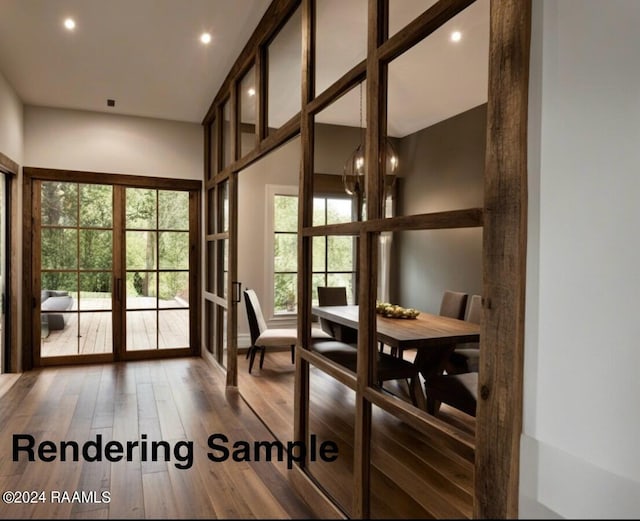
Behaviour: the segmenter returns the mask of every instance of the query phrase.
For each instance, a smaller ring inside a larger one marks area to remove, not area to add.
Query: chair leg
[[[260,361],[259,366],[261,370],[263,367],[264,358],[265,352],[266,351],[265,347],[262,347],[261,350]]]
[[[254,362],[255,356],[257,349],[255,346],[251,346],[250,350],[249,351],[250,355],[249,370],[249,374],[251,374],[252,368]]]
[[[422,410],[427,410],[427,403],[423,392],[422,387],[419,376],[417,375],[407,381],[408,386],[411,399],[414,405]]]
[[[295,345],[292,345],[291,348],[291,362],[292,364],[295,363]]]
[[[440,408],[441,402],[427,396],[427,412],[432,415],[435,416],[438,412]]]

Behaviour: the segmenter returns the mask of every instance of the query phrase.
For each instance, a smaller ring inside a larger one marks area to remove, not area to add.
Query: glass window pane
[[[159,232],[159,269],[189,269],[189,232]]]
[[[228,180],[218,185],[218,189],[219,197],[218,203],[219,205],[218,210],[220,213],[219,232],[224,232],[228,231],[229,225],[229,185]]]
[[[54,182],[42,182],[41,187],[41,222],[43,226],[47,225],[56,226],[77,226],[78,194],[78,185],[74,183]]]
[[[320,219],[320,213],[324,206],[324,198],[336,195],[350,201],[352,210],[340,216],[340,222],[351,222],[361,220],[366,216],[364,209],[365,183],[365,149],[366,127],[366,80],[354,87],[316,115],[314,126],[314,167],[315,171],[313,183],[314,193],[314,225],[325,224],[315,221]]]
[[[326,199],[323,197],[315,197],[313,200],[313,226],[321,226],[326,224]]]
[[[156,269],[157,265],[156,244],[156,233],[151,231],[126,231],[126,269],[133,270]]]
[[[239,86],[238,99],[240,106],[240,137],[241,157],[245,155],[255,148],[257,135],[256,128],[256,71],[255,66],[252,66],[242,79]]]
[[[218,150],[217,145],[218,141],[217,137],[218,135],[217,122],[215,119],[210,126],[210,166],[208,174],[208,179],[211,179],[218,171]]]
[[[213,354],[214,352],[214,333],[216,329],[216,325],[215,321],[216,315],[214,312],[214,304],[209,301],[205,301],[205,328],[206,326],[205,340],[206,350]]]
[[[79,348],[79,354],[90,354],[111,353],[113,349],[112,322],[112,314],[108,312],[96,312],[94,313],[84,313],[79,315],[79,336],[78,340]]]
[[[367,0],[320,0],[316,5],[316,95],[318,95],[366,57],[367,47],[367,32],[368,4]]]
[[[311,367],[309,373],[309,432],[316,435],[318,445],[328,440],[337,445],[338,457],[333,461],[325,461],[319,458],[314,462],[309,462],[308,470],[312,477],[316,479],[322,487],[340,506],[344,512],[351,515],[353,502],[353,471],[355,403],[356,399],[355,392],[315,367]],[[335,429],[339,426],[339,434]]]
[[[298,196],[274,195],[274,232],[297,232],[298,222]]]
[[[222,133],[222,165],[223,169],[229,166],[233,160],[232,155],[232,141],[233,137],[231,131],[231,113],[230,102],[228,99],[224,104],[222,113],[223,115],[222,126],[223,124]]]
[[[78,313],[47,312],[41,314],[41,357],[45,358],[49,357],[69,355],[74,355],[78,354]]]
[[[222,277],[219,277],[218,282],[217,295],[226,299],[227,292],[228,272],[229,267],[228,246],[228,239],[226,239],[217,241],[217,257],[218,271],[222,265]]]
[[[312,274],[312,305],[318,305],[319,303],[318,294],[317,290],[318,286],[327,286],[325,274]]]
[[[178,307],[189,307],[189,272],[161,272],[159,275],[159,308]]]
[[[135,272],[128,272],[126,276],[126,305],[128,309],[155,309],[157,306],[157,300],[156,273],[152,272]]]
[[[371,450],[371,495],[370,510],[371,518],[402,519],[472,519],[473,513],[474,465],[452,450],[433,450],[445,441],[446,434],[427,435],[403,422],[393,415],[374,405],[372,409]],[[473,438],[475,434],[475,419],[443,404],[438,420],[449,424],[453,432],[457,428]],[[393,395],[400,401],[411,403],[406,382],[402,380],[386,380],[384,384],[386,396]]]
[[[330,273],[327,277],[327,285],[333,287],[347,287],[347,300],[348,304],[354,304],[356,301],[356,297],[354,293],[355,287],[355,275],[352,273]]]
[[[274,313],[276,314],[297,312],[297,274],[274,274]]]
[[[168,310],[159,312],[159,329],[158,346],[160,349],[167,348],[185,348],[189,347],[189,310]]]
[[[128,351],[137,350],[142,350],[157,349],[157,311],[128,311],[126,314],[126,348]]]
[[[354,271],[354,256],[353,245],[354,241],[353,237],[347,236],[330,236],[327,238],[328,244],[328,251],[327,255],[328,259],[328,271]]]
[[[313,264],[312,271],[317,272],[326,270],[326,241],[325,237],[313,237],[313,241],[312,245],[313,251]]]
[[[412,21],[437,2],[437,0],[389,0],[389,38],[405,27]]]
[[[215,241],[207,241],[206,246],[206,264],[207,268],[206,275],[206,291],[212,293],[216,292],[215,291]]]
[[[95,185],[85,184],[80,186],[80,227],[96,227],[111,228],[113,215],[113,188],[109,185]]]
[[[109,310],[112,306],[112,296],[111,292],[112,276],[111,272],[93,272],[91,273],[80,273],[80,291],[79,306],[81,310]]]
[[[159,229],[184,230],[189,230],[189,193],[182,191],[174,191],[158,190],[158,217],[159,221],[158,225]]]
[[[274,271],[279,272],[297,272],[297,234],[275,234],[274,241]]]
[[[207,234],[213,234],[216,232],[215,228],[216,216],[215,193],[216,195],[215,187],[207,191]]]
[[[80,230],[80,269],[111,269],[112,265],[113,250],[112,231]]]
[[[77,252],[78,231],[74,229],[41,228],[41,269],[77,269],[78,265]]]
[[[484,206],[484,174],[486,139],[486,107],[488,87],[489,33],[489,0],[478,0],[423,40],[390,62],[388,66],[388,84],[387,133],[391,149],[384,164],[386,176],[385,215],[391,215],[395,208],[404,216]],[[457,30],[460,34],[459,41],[452,41],[451,36]],[[388,159],[395,156],[395,165]]]
[[[43,272],[41,275],[41,311],[69,311],[77,309],[77,290],[78,284],[77,273],[61,272]]]
[[[274,132],[300,111],[301,103],[301,58],[302,54],[301,39],[301,9],[298,8],[268,47],[267,55],[268,79],[267,121],[268,125],[268,133]]]
[[[327,224],[335,224],[349,222],[353,221],[353,203],[351,199],[343,198],[327,198]]]
[[[126,228],[147,229],[155,230],[157,226],[156,203],[157,191],[152,189],[148,189],[126,188]]]

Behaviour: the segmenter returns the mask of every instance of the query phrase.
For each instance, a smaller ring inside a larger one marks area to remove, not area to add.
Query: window
[[[273,292],[273,316],[297,313],[297,249],[298,203],[297,188],[288,186],[272,187],[269,194],[271,200],[272,218],[267,220],[272,229],[266,236],[273,236],[273,244],[269,246],[273,254],[272,284]],[[314,304],[317,304],[317,286],[346,286],[349,302],[355,302],[355,261],[356,255],[355,238],[348,236],[323,236],[314,238],[313,249],[313,282]],[[319,226],[353,221],[354,210],[351,198],[332,195],[314,197],[314,225]]]

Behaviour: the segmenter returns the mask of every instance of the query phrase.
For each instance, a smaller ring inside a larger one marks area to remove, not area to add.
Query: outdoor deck
[[[106,353],[112,352],[112,315],[108,308],[110,301],[106,299],[82,299],[82,307],[93,311],[76,313],[77,303],[67,313],[53,313],[64,316],[64,328],[56,330],[43,327],[41,334],[41,357]],[[159,313],[154,309],[127,311],[126,320],[126,340],[127,350],[165,349],[189,346],[189,309],[162,309],[165,308],[184,305],[184,302],[164,300],[159,303],[160,308]],[[128,307],[139,308],[144,307],[150,302],[128,299]]]

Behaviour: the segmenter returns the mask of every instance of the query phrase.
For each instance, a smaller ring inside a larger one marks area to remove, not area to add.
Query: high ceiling
[[[25,104],[109,112],[184,121],[201,122],[212,100],[232,65],[269,5],[270,0],[0,0],[0,69]],[[73,17],[77,25],[73,31],[65,30],[63,23],[66,17]],[[211,33],[212,43],[205,45],[198,40],[204,31]],[[110,98],[116,100],[116,106],[110,109],[105,101]]]
[[[15,89],[25,104],[109,112],[184,121],[200,122],[233,63],[269,5],[270,0],[0,0],[0,70]],[[479,0],[420,44],[392,62],[389,67],[389,135],[401,137],[486,102],[487,79],[489,0]],[[366,56],[366,0],[322,0],[318,5],[316,90],[320,92]],[[270,80],[269,125],[276,126],[286,121],[300,109],[300,18],[297,14],[272,44],[269,55]],[[320,114],[317,121],[354,126],[360,125],[359,89],[356,88]],[[390,0],[390,36],[433,4],[436,0]],[[65,17],[73,17],[78,24],[72,32],[62,27]],[[211,44],[203,45],[198,38],[204,30],[212,35]],[[457,30],[463,35],[459,42],[452,42],[449,35]],[[243,121],[250,122],[254,115],[245,113],[249,103],[243,106]],[[107,107],[108,98],[116,100],[116,107]]]

